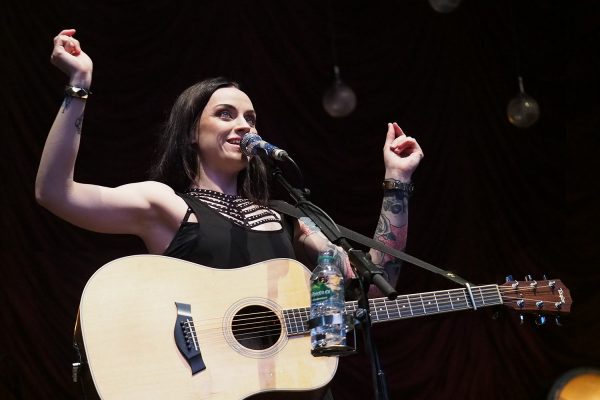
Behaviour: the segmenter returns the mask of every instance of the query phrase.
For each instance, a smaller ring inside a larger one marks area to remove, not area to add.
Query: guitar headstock
[[[569,289],[558,279],[536,281],[529,278],[524,281],[518,281],[512,280],[512,277],[507,277],[507,281],[503,284],[499,285],[500,291],[504,305],[514,309],[522,313],[527,313],[561,315],[569,313],[572,302]]]

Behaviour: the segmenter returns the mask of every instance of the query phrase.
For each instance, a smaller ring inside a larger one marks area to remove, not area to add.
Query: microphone
[[[276,160],[282,161],[289,157],[288,156],[287,152],[263,140],[258,134],[252,133],[247,133],[242,139],[240,143],[240,148],[243,154],[247,156],[257,155],[261,155],[262,151],[268,156]]]

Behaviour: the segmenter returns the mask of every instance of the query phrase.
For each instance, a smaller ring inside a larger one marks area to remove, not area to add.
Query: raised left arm
[[[402,250],[406,247],[408,222],[408,208],[409,198],[412,191],[411,177],[424,155],[422,149],[414,138],[405,135],[397,123],[389,123],[383,152],[385,168],[385,175],[382,208],[374,238],[391,248]],[[373,264],[385,269],[390,285],[395,286],[400,272],[400,265],[394,257],[371,248],[370,253]]]
[[[410,182],[412,174],[423,156],[423,152],[415,139],[405,135],[396,123],[389,123],[383,152],[385,168],[385,180],[398,187],[397,189],[384,189],[384,194],[382,208],[374,238],[386,245],[402,251],[406,247],[408,216],[408,198],[410,194]],[[313,267],[318,253],[333,245],[327,239],[311,221],[304,218],[298,221],[295,238],[296,251],[298,258],[308,266]],[[369,253],[374,264],[385,269],[388,280],[393,287],[397,283],[399,271],[399,264],[395,262],[395,258],[372,248]],[[339,262],[347,279],[354,276],[347,256],[343,250],[338,247],[340,257]],[[371,286],[370,296],[380,295],[375,286]]]

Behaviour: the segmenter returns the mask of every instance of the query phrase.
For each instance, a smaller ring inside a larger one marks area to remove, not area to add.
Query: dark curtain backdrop
[[[329,10],[327,1],[54,1],[37,3],[9,0],[1,5],[2,125],[2,239],[0,335],[0,399],[71,399],[78,395],[70,375],[72,328],[83,287],[95,270],[114,258],[144,252],[141,242],[134,237],[94,234],[65,223],[35,204],[34,179],[45,138],[60,104],[66,78],[49,63],[53,37],[63,28],[73,27],[94,63],[93,95],[88,102],[76,172],[78,181],[113,186],[144,179],[153,157],[157,134],[177,94],[196,80],[223,74],[241,82],[258,112],[258,130],[262,137],[287,150],[302,169],[313,200],[341,224],[371,237],[379,213],[383,165],[381,153],[387,122],[396,121],[421,143],[426,155],[414,178],[417,190],[411,201],[408,253],[480,284],[502,283],[506,275],[561,278],[575,298],[572,311],[560,328],[551,324],[538,328],[530,319],[521,326],[515,313],[505,312],[496,320],[488,309],[406,320],[375,326],[375,336],[392,399],[543,399],[559,376],[576,367],[600,367],[599,273],[597,190],[598,157],[595,145],[599,124],[599,10],[597,1],[464,1],[454,13],[436,14],[426,1],[333,1]],[[344,358],[332,384],[336,400],[374,398],[370,367],[361,342],[361,354]],[[355,112],[345,119],[333,119],[322,110],[321,95],[333,80],[331,40],[332,27],[343,80],[354,89],[359,99]],[[522,130],[507,123],[506,104],[518,93],[517,72],[523,74],[526,91],[540,103],[541,117],[535,126]],[[410,264],[404,264],[398,289],[403,294],[456,287]]]

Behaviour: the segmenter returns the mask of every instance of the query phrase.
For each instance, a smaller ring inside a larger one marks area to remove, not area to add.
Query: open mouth
[[[226,140],[227,142],[228,143],[239,146],[241,142],[241,139],[239,138],[231,138]]]

